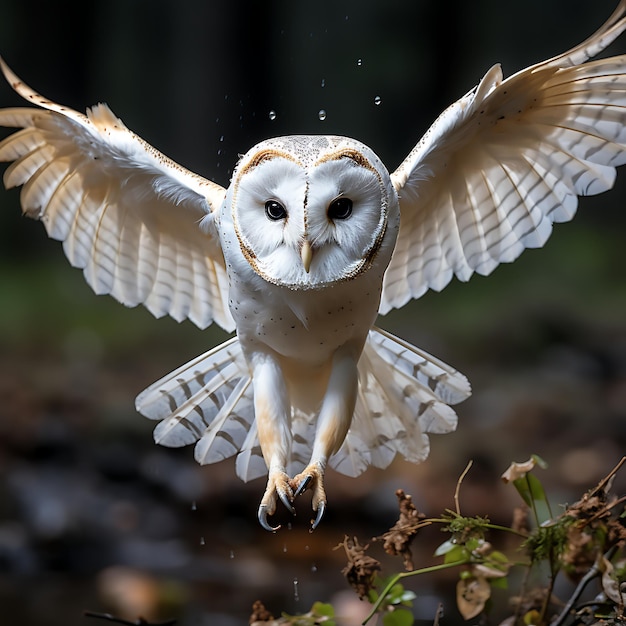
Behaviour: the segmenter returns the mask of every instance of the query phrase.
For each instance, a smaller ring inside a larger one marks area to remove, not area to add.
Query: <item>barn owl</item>
[[[137,411],[158,422],[154,441],[167,446],[195,445],[195,459],[205,465],[236,455],[236,472],[243,481],[269,475],[257,516],[268,531],[279,501],[293,513],[295,497],[311,489],[315,529],[328,506],[323,476],[327,466],[354,477],[371,465],[384,468],[398,455],[416,463],[428,456],[428,433],[447,433],[457,426],[452,406],[471,394],[466,377],[430,355],[375,326],[376,317],[430,290],[442,290],[454,276],[465,282],[474,272],[487,275],[500,263],[513,261],[526,248],[543,246],[555,223],[572,219],[577,207],[577,196],[596,194],[612,188],[617,166],[626,162],[626,56],[590,61],[626,28],[626,0],[622,0],[610,19],[590,38],[567,52],[503,79],[499,64],[490,69],[476,87],[444,111],[391,176],[373,150],[353,139],[336,136],[286,136],[263,141],[240,158],[227,189],[182,168],[129,130],[103,103],[88,109],[86,115],[48,101],[28,87],[2,62],[3,73],[15,91],[37,107],[1,109],[0,125],[22,129],[1,141],[0,160],[13,162],[3,174],[6,187],[20,186],[23,213],[42,221],[50,237],[61,241],[71,265],[79,267],[96,294],[109,294],[127,306],[142,304],[154,315],[190,320],[202,329],[214,322],[237,335],[154,383],[136,398]]]

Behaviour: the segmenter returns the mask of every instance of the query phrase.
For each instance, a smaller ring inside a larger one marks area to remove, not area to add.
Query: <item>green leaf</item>
[[[315,615],[319,616],[334,617],[335,615],[334,609],[332,605],[328,603],[323,603],[318,601],[314,603],[311,610]]]
[[[524,477],[514,480],[513,484],[524,501],[533,511],[537,525],[539,526],[552,519],[552,516],[548,500],[544,489],[540,480],[532,474],[527,473]]]
[[[434,556],[442,556],[457,548],[459,548],[458,544],[450,539],[448,539],[438,546],[438,547],[435,551]]]
[[[492,588],[507,589],[508,587],[508,580],[505,576],[501,578],[491,578],[490,577],[489,582],[492,587]]]
[[[398,604],[402,601],[402,597],[405,591],[403,585],[399,583],[397,583],[390,589],[387,595],[387,599],[390,604]]]
[[[411,626],[414,624],[414,620],[412,612],[405,609],[398,609],[387,613],[383,617],[383,626]]]
[[[413,591],[409,590],[405,590],[401,596],[401,600],[402,604],[409,606],[411,606],[412,601],[417,597],[415,593]]]

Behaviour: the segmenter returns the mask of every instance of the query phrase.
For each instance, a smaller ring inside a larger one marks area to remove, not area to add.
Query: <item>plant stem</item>
[[[393,586],[397,584],[399,580],[416,575],[430,573],[459,566],[469,563],[470,559],[464,559],[458,561],[431,566],[408,572],[402,572],[395,575],[381,592],[376,600],[370,613],[362,623],[364,626],[371,619],[378,610],[386,597]]]

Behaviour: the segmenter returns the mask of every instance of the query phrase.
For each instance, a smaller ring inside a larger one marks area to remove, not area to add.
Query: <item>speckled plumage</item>
[[[567,52],[504,79],[498,65],[489,70],[478,86],[444,112],[391,176],[373,151],[354,139],[332,136],[284,136],[260,143],[240,159],[228,190],[184,169],[135,136],[105,105],[94,106],[84,115],[48,101],[27,87],[2,63],[4,75],[18,93],[40,108],[0,109],[0,125],[22,129],[0,142],[0,160],[13,161],[3,176],[6,187],[20,186],[23,212],[42,221],[51,237],[62,241],[67,256],[97,293],[108,293],[129,307],[142,303],[155,315],[189,319],[201,328],[215,322],[238,335],[161,379],[137,396],[137,411],[156,421],[155,441],[168,446],[195,444],[195,458],[209,464],[235,455],[237,473],[244,481],[270,473],[258,516],[265,528],[279,498],[290,509],[296,495],[311,487],[318,524],[327,502],[322,480],[327,465],[356,477],[370,465],[385,468],[397,454],[417,463],[428,455],[428,433],[447,433],[456,427],[456,415],[450,407],[471,393],[465,377],[435,358],[373,326],[376,316],[434,289],[441,290],[454,276],[467,281],[474,272],[489,274],[499,263],[513,261],[525,248],[543,246],[555,223],[573,218],[579,195],[597,194],[613,187],[616,167],[626,162],[626,56],[587,62],[626,29],[626,0],[622,0],[609,20],[589,39]]]

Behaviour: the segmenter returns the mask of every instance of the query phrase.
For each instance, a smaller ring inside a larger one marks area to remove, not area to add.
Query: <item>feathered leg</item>
[[[291,409],[283,374],[279,364],[267,354],[253,359],[254,404],[259,441],[268,470],[268,483],[258,511],[258,519],[264,529],[274,532],[281,526],[273,527],[268,523],[267,518],[276,512],[277,495],[287,508],[295,514],[292,504],[294,494],[285,468],[290,457],[292,438],[290,423]]]
[[[338,353],[334,357],[327,388],[319,415],[314,444],[310,461],[307,467],[290,482],[296,497],[309,488],[313,490],[312,507],[317,516],[312,523],[312,530],[316,528],[323,516],[326,506],[326,496],[323,483],[324,473],[328,460],[341,447],[350,426],[355,407],[358,383],[357,359],[350,353],[346,354]]]

